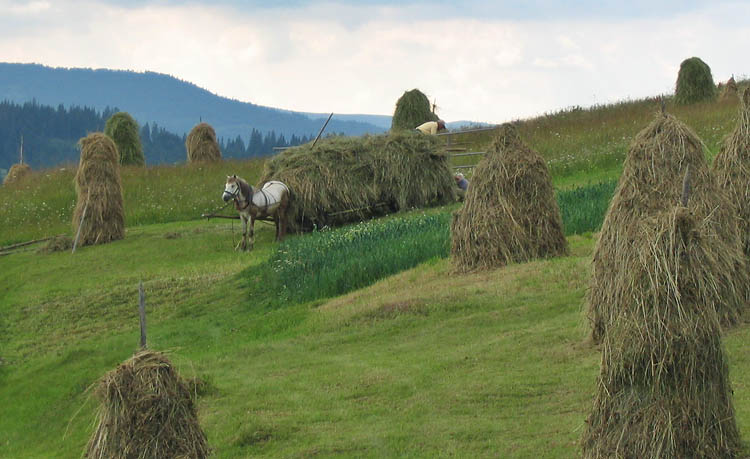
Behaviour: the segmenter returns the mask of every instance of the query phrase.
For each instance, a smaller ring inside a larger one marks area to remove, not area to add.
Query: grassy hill
[[[256,249],[249,254],[233,252],[239,225],[225,220],[200,220],[200,213],[217,209],[225,174],[236,173],[254,181],[260,176],[262,162],[230,162],[202,167],[169,166],[123,170],[127,230],[126,239],[106,245],[44,255],[31,248],[0,259],[0,457],[80,457],[93,428],[95,403],[90,386],[134,352],[139,338],[137,311],[138,283],[143,280],[147,297],[149,347],[167,351],[183,376],[194,380],[200,422],[217,457],[277,456],[433,456],[575,457],[599,370],[600,351],[585,341],[587,330],[582,310],[596,228],[611,195],[629,142],[659,107],[651,99],[586,110],[573,109],[520,123],[521,136],[550,163],[571,247],[571,256],[520,264],[480,274],[454,275],[445,251],[446,235],[437,229],[425,230],[437,236],[412,249],[413,267],[404,269],[389,250],[405,251],[414,244],[406,231],[382,231],[359,225],[332,232],[292,237],[283,245],[272,243],[273,227],[258,222]],[[69,231],[74,198],[71,169],[38,172],[17,186],[0,188],[0,246]],[[750,359],[747,354],[750,326],[746,324],[727,332],[724,339],[734,391],[734,403],[746,454],[750,454]],[[720,139],[733,127],[738,103],[729,101],[669,110],[694,128],[705,143],[709,158],[716,154]],[[295,243],[313,248],[298,257],[326,257],[326,237],[353,250],[344,260],[326,259],[310,278],[280,274],[273,260],[292,260],[291,249]],[[372,224],[385,229],[447,220],[454,206],[400,214]],[[293,292],[314,282],[337,286],[322,298],[296,297]],[[347,283],[354,271],[372,273],[367,286]],[[466,140],[481,149],[489,139],[484,133]],[[360,234],[373,235],[360,245]],[[603,199],[604,208],[588,206]]]

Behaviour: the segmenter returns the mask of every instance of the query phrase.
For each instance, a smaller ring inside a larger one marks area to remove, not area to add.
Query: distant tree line
[[[103,131],[106,121],[119,110],[115,107],[108,107],[100,112],[92,108],[75,106],[67,108],[60,104],[57,108],[38,104],[35,100],[21,104],[6,101],[0,102],[0,168],[7,169],[12,165],[19,162],[19,150],[23,139],[24,162],[36,169],[67,163],[77,163],[79,158],[78,141],[89,133]],[[226,158],[242,158],[271,155],[274,147],[294,146],[311,141],[311,136],[292,136],[288,139],[282,134],[271,131],[263,133],[253,128],[246,141],[239,135],[233,139],[219,139],[222,156]],[[186,161],[185,139],[187,134],[178,135],[152,122],[140,127],[140,136],[147,164],[177,163]]]

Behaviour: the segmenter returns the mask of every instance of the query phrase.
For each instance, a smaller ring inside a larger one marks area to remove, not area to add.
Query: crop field
[[[481,273],[455,274],[449,257],[451,217],[461,203],[429,209],[412,209],[367,222],[288,237],[282,244],[273,242],[273,225],[257,222],[255,249],[247,254],[233,251],[241,230],[237,221],[200,219],[200,214],[219,210],[225,175],[238,174],[253,184],[262,174],[263,160],[229,161],[207,166],[166,166],[122,169],[126,220],[126,238],[108,244],[46,254],[33,244],[0,259],[0,457],[81,457],[93,431],[98,400],[93,394],[96,381],[132,355],[139,343],[138,283],[145,288],[149,348],[165,352],[191,385],[200,423],[215,457],[445,457],[579,457],[580,440],[593,400],[602,351],[587,340],[588,326],[583,310],[594,244],[631,140],[659,108],[655,100],[644,100],[587,109],[570,109],[520,123],[521,138],[544,156],[550,166],[570,250],[569,256],[514,265]],[[70,232],[74,204],[73,167],[63,169],[40,171],[13,187],[0,187],[0,246]],[[750,322],[724,332],[723,344],[734,394],[734,406],[746,456],[750,456]],[[669,110],[699,133],[710,160],[735,121],[737,104],[725,101]],[[468,139],[480,150],[490,139],[483,134]]]

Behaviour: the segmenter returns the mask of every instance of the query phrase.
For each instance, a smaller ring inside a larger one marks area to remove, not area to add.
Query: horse
[[[279,181],[270,181],[264,184],[261,189],[256,190],[243,179],[234,175],[228,176],[222,198],[226,203],[233,199],[235,207],[239,214],[243,224],[243,232],[242,239],[234,249],[246,251],[252,250],[254,243],[254,223],[256,219],[264,219],[271,216],[275,222],[276,232],[275,241],[282,241],[286,233],[286,212],[289,202],[289,188],[283,183]],[[248,221],[249,223],[249,245],[248,242]]]

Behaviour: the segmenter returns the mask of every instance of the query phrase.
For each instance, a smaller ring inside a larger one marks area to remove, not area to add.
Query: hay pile
[[[690,104],[703,101],[709,101],[715,98],[717,91],[716,87],[714,83],[710,67],[698,57],[692,57],[685,60],[681,63],[675,88],[675,102],[679,104]]]
[[[46,244],[37,249],[36,253],[41,254],[49,254],[58,252],[62,251],[66,251],[71,249],[73,245],[73,240],[70,236],[64,235],[52,237]]]
[[[509,124],[503,124],[485,156],[476,167],[466,194],[464,206],[454,214],[451,228],[452,238],[451,254],[455,267],[462,272],[503,266],[509,263],[562,255],[567,252],[567,242],[564,236],[559,208],[555,199],[548,168],[540,155],[529,148],[520,140],[516,128]]]
[[[437,115],[432,112],[430,102],[426,95],[416,88],[415,90],[407,91],[398,99],[392,120],[392,130],[412,130],[424,123],[430,121],[439,121]]]
[[[90,458],[159,458],[165,457],[205,458],[209,453],[205,435],[199,425],[191,393],[168,359],[163,354],[147,350],[142,350],[101,378],[95,390],[95,395],[102,401],[97,416],[97,427],[88,444],[86,456]]]
[[[723,100],[731,99],[738,96],[738,87],[735,80],[732,75],[727,83],[721,86],[720,90],[721,96],[719,97]]]
[[[357,137],[334,137],[320,140],[313,149],[310,143],[287,149],[266,162],[260,184],[273,180],[283,181],[290,189],[291,196],[288,212],[288,230],[292,232],[308,231],[316,227],[332,226],[359,221],[391,211],[445,204],[455,201],[455,184],[448,162],[448,157],[442,149],[440,142],[433,137],[411,132],[402,132],[388,135]]]
[[[694,215],[684,206],[673,207],[635,224],[639,236],[627,250],[632,254],[617,269],[622,281],[632,285],[633,295],[616,310],[603,343],[601,367],[593,409],[588,419],[582,442],[583,458],[640,458],[735,457],[741,442],[735,420],[727,365],[720,338],[721,328],[715,307],[718,299],[717,285],[711,282],[715,251],[711,248],[712,222]]]
[[[198,162],[211,162],[220,161],[222,158],[215,131],[208,123],[200,123],[193,128],[187,137],[186,142],[187,158],[189,163]]]
[[[86,215],[80,230],[79,246],[105,243],[123,238],[125,230],[122,190],[119,167],[119,157],[115,144],[109,137],[102,133],[93,133],[80,140],[81,150],[80,162],[75,178],[77,201],[72,220],[74,234],[77,234],[84,209],[86,209]]]
[[[750,261],[750,189],[748,185],[750,181],[750,87],[743,92],[738,122],[734,130],[724,141],[712,165],[712,172],[716,178],[718,184],[728,195],[731,203],[736,206],[736,211],[739,217],[739,231],[746,257]]]
[[[22,164],[13,164],[5,177],[3,183],[4,185],[8,185],[19,182],[23,177],[27,176],[32,172],[31,167],[27,164]]]
[[[136,165],[141,166],[145,165],[145,161],[141,142],[139,134],[139,126],[133,117],[126,112],[119,112],[112,115],[106,122],[104,133],[112,139],[117,147],[120,157],[119,161],[121,165]]]
[[[722,325],[734,324],[747,306],[749,279],[746,267],[733,208],[709,171],[700,140],[687,126],[668,114],[658,114],[655,120],[637,135],[630,147],[618,185],[604,221],[592,261],[592,275],[587,296],[588,314],[592,327],[592,338],[595,343],[601,343],[608,326],[638,292],[621,266],[631,264],[630,257],[636,256],[630,247],[642,238],[637,225],[641,221],[663,212],[679,202],[683,180],[689,167],[691,192],[689,207],[704,227],[703,234],[710,257],[703,281],[716,294],[717,309]]]

